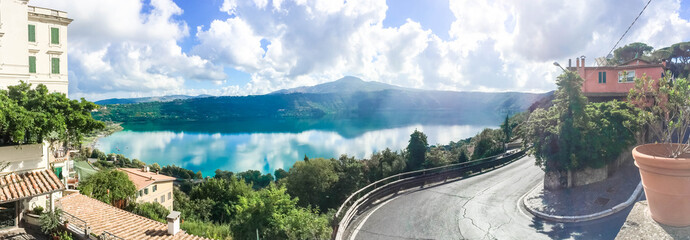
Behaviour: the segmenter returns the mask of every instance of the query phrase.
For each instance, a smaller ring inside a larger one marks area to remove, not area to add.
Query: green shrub
[[[208,222],[192,220],[185,220],[181,225],[181,229],[185,230],[189,234],[215,239],[223,240],[230,239],[232,235],[230,230],[230,226],[226,224],[216,224]]]
[[[37,206],[33,208],[32,213],[38,215],[42,215],[42,214],[44,210],[44,208],[40,206]]]
[[[55,209],[54,211],[50,212],[46,212],[42,214],[39,218],[41,226],[41,231],[46,234],[51,234],[56,232],[63,223],[60,219],[60,217],[62,214],[62,210],[60,209]]]
[[[145,203],[136,204],[132,212],[138,215],[158,221],[166,224],[166,217],[171,212],[159,203],[156,202],[152,203],[147,202]]]

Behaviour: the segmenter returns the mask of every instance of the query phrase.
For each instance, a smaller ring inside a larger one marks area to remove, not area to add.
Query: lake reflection
[[[435,125],[413,124],[406,126],[386,129],[368,130],[355,135],[341,134],[336,130],[306,130],[298,132],[280,132],[268,133],[256,132],[252,133],[230,132],[217,133],[164,130],[145,131],[143,126],[125,126],[125,130],[99,140],[96,147],[107,153],[118,153],[133,158],[139,159],[149,164],[156,162],[163,166],[173,164],[195,171],[201,170],[204,176],[213,176],[216,169],[228,170],[238,172],[253,169],[260,170],[265,173],[270,173],[279,168],[288,169],[295,161],[303,159],[305,154],[311,158],[319,157],[330,158],[346,154],[360,158],[370,157],[373,152],[389,148],[396,150],[404,149],[408,142],[410,134],[416,129],[424,132],[428,137],[429,144],[444,144],[473,136],[484,128],[496,126],[464,125]]]

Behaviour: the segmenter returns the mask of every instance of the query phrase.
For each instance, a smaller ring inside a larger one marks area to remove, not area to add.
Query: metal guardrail
[[[62,213],[60,217],[63,222],[67,221],[69,226],[74,228],[76,230],[82,231],[81,234],[87,234],[88,224],[83,220],[77,217],[66,212],[62,211]]]
[[[117,236],[113,234],[106,231],[103,231],[99,237],[100,240],[124,240],[124,239]]]
[[[71,231],[76,234],[80,235],[87,239],[92,239],[97,235],[92,235],[89,227],[88,226],[87,222],[75,216],[64,211],[62,211],[61,218],[62,222],[67,221],[68,223],[67,230]],[[104,231],[99,235],[97,237],[98,240],[124,240],[124,239],[106,231]]]
[[[402,173],[394,175],[381,179],[362,188],[349,196],[346,200],[339,208],[333,218],[333,230],[332,239],[340,240],[351,223],[355,216],[367,210],[371,204],[383,197],[396,193],[402,190],[422,186],[428,183],[444,181],[450,179],[460,177],[470,172],[475,172],[507,163],[525,156],[525,149],[511,154],[506,153],[481,159],[438,167]]]

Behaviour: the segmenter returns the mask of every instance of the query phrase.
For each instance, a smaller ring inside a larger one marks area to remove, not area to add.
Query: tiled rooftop
[[[48,170],[37,171],[20,173],[13,173],[2,176],[0,176],[0,203],[15,201],[21,199],[45,194],[65,189],[64,185],[52,171]]]
[[[58,205],[64,211],[86,222],[94,234],[100,235],[104,230],[124,239],[174,239],[178,240],[195,239],[208,239],[188,234],[182,230],[174,235],[167,235],[167,224],[159,222],[125,211],[84,195],[78,193],[74,193],[63,197],[58,200]]]
[[[153,172],[146,172],[136,168],[120,168],[118,169],[128,174],[129,178],[134,184],[137,188],[138,191],[156,182],[174,181],[177,178],[167,176]]]

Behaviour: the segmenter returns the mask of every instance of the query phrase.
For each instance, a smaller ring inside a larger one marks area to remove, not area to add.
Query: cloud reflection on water
[[[360,158],[369,158],[373,152],[388,148],[399,150],[406,147],[411,133],[416,129],[424,132],[428,137],[429,144],[444,144],[473,136],[487,126],[465,125],[446,126],[417,124],[405,127],[369,131],[352,138],[346,138],[333,131],[309,130],[296,133],[249,133],[233,134],[160,131],[122,131],[102,139],[98,143],[96,147],[107,153],[120,153],[131,158],[136,158],[150,164],[156,162],[162,165],[175,164],[195,171],[200,170],[207,176],[212,176],[216,168],[238,172],[253,169],[272,173],[275,169],[282,168],[287,169],[296,161],[302,159],[305,154],[311,158],[319,157],[330,158],[346,154]]]

